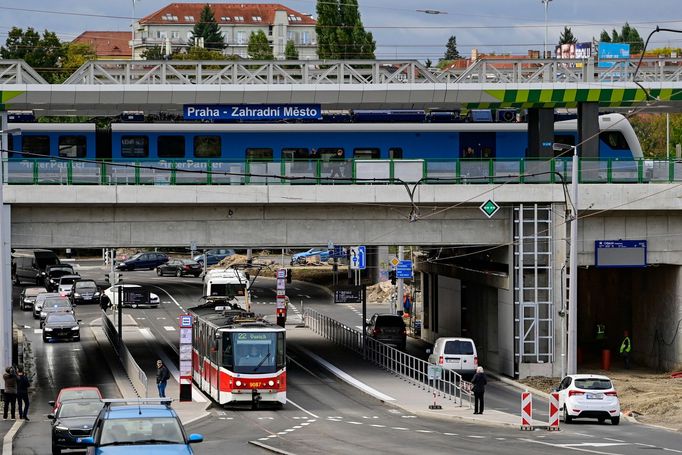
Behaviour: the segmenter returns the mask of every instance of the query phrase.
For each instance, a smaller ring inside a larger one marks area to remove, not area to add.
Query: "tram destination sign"
[[[274,120],[318,120],[322,118],[322,112],[321,105],[317,104],[264,104],[254,105],[244,104],[224,105],[220,104],[200,105],[184,105],[183,110],[183,116],[184,120],[220,120],[243,121]]]
[[[604,268],[647,267],[647,240],[597,240],[595,243],[595,266]]]
[[[334,291],[334,303],[363,303],[363,298],[364,286],[351,286],[353,287],[337,288]]]

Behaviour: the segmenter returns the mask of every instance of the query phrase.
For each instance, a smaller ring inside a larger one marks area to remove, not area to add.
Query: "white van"
[[[473,375],[478,365],[477,349],[473,340],[469,338],[449,337],[441,337],[436,340],[433,349],[428,358],[429,363],[440,365],[445,369],[451,370],[463,375]]]
[[[246,295],[251,285],[243,272],[232,269],[226,269],[224,270],[211,270],[206,276],[204,280],[204,296],[209,297],[233,297],[240,306],[246,305]]]

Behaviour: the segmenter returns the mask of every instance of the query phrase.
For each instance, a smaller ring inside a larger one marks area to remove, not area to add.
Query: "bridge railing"
[[[303,316],[305,325],[311,330],[321,336],[337,344],[364,356],[369,361],[402,379],[426,391],[450,400],[457,405],[471,407],[471,384],[463,379],[458,373],[449,370],[429,368],[429,363],[371,338],[367,338],[365,347],[363,350],[363,338],[361,332],[310,308],[305,308]]]
[[[87,162],[46,159],[10,159],[4,163],[4,183],[15,185],[289,185],[400,184],[404,183],[445,184],[530,184],[571,182],[571,159],[558,158],[549,160],[533,159],[466,159],[444,160],[429,159],[373,160],[360,159],[335,161],[321,160],[245,161],[213,161],[151,160],[129,161],[91,161]],[[612,183],[668,183],[682,181],[682,160],[645,160],[579,159],[579,177],[581,183],[607,184]]]

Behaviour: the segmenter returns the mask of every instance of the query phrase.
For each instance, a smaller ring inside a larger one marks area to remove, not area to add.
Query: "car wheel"
[[[43,338],[42,336],[43,342],[47,342],[48,341],[47,337],[43,336]]]
[[[616,417],[612,417],[611,420],[612,425],[618,425],[620,421],[620,417],[618,416]]]
[[[563,413],[564,421],[567,425],[568,424],[572,423],[573,417],[568,414],[566,406],[565,405]]]
[[[52,454],[55,455],[61,455],[61,448],[57,447],[53,445],[52,448]]]
[[[181,270],[177,270],[175,275],[177,276],[175,277],[182,277],[182,272]]]
[[[158,276],[162,276],[163,274],[161,269],[159,267],[158,269],[157,267],[156,272]]]

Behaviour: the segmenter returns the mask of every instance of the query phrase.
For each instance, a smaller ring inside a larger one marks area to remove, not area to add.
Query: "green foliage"
[[[140,54],[142,59],[155,61],[158,60],[163,60],[165,56],[164,51],[162,47],[157,45],[158,46],[153,46],[146,49]]]
[[[189,48],[187,52],[181,52],[175,53],[171,56],[171,60],[234,60],[237,58],[232,55],[226,55],[219,51],[194,46]]]
[[[0,50],[0,56],[4,59],[22,59],[33,68],[45,79],[49,82],[57,82],[63,77],[59,73],[58,67],[60,60],[65,56],[65,51],[64,47],[54,32],[44,31],[42,36],[32,28],[30,27],[24,32],[22,28],[12,27],[8,34],[8,37],[5,44]]]
[[[430,59],[426,59],[425,63],[424,64],[426,68],[431,68],[432,66],[432,61]]]
[[[294,41],[290,40],[288,40],[285,49],[285,59],[288,60],[298,60],[299,58],[299,54],[296,48]]]
[[[357,0],[317,0],[317,22],[316,29],[318,45],[318,54],[321,59],[341,59],[345,60],[374,59],[376,46],[372,33],[365,31],[360,15]]]
[[[630,53],[635,54],[642,53],[644,42],[637,30],[626,22],[623,26],[620,33],[615,29],[612,30],[610,38],[606,31],[602,30],[600,37],[600,41],[604,42],[623,43],[630,43]]]
[[[252,32],[249,38],[247,49],[248,54],[251,59],[258,60],[274,60],[273,52],[266,35],[261,29],[256,32]]]
[[[648,53],[663,57],[670,57],[672,53],[676,53],[678,56],[682,55],[682,48],[664,47],[662,48],[656,48],[648,50],[647,53]]]
[[[611,41],[611,37],[607,31],[606,30],[602,30],[599,41],[602,42],[610,43]]]
[[[444,56],[440,61],[446,60],[448,61],[462,58],[457,49],[457,44],[456,35],[451,35],[446,45],[446,50]]]
[[[192,38],[204,38],[204,48],[215,50],[220,50],[225,47],[224,38],[215,19],[213,9],[207,4],[202,8],[200,19],[195,25],[192,32]]]
[[[646,158],[657,158],[661,159],[666,157],[666,114],[648,114],[638,114],[629,119],[640,141],[642,149]],[[674,157],[675,144],[682,143],[682,114],[670,114],[670,139],[671,149],[670,154]]]
[[[560,45],[565,44],[573,44],[577,43],[577,39],[573,34],[571,28],[567,26],[565,26],[563,31],[560,35],[559,42]]]

